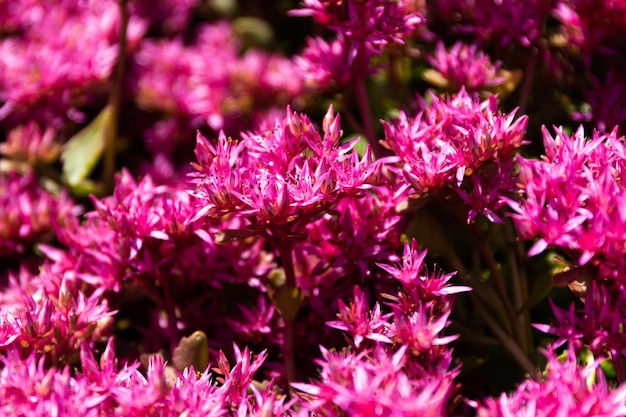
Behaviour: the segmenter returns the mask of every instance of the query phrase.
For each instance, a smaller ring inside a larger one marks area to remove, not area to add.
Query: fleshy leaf
[[[298,288],[291,288],[284,286],[275,291],[273,302],[283,318],[288,322],[293,322],[295,319],[302,303],[302,291]]]
[[[179,342],[178,346],[174,350],[172,360],[174,367],[181,372],[186,368],[193,365],[195,371],[202,372],[208,367],[209,353],[208,339],[205,333],[201,331],[197,331],[187,337],[183,337]]]
[[[73,136],[65,145],[61,154],[61,158],[63,165],[63,175],[68,184],[73,187],[79,186],[91,173],[102,156],[105,147],[106,139],[106,128],[109,124],[112,116],[112,112],[110,106],[106,106],[95,119],[80,131]]]

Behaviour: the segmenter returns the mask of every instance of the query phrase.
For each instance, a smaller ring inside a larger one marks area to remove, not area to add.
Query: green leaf
[[[288,322],[293,322],[295,319],[302,303],[302,291],[298,288],[291,288],[284,286],[275,291],[273,299],[274,304],[279,311],[282,317]]]
[[[110,122],[112,115],[111,106],[106,106],[95,119],[80,131],[70,138],[63,148],[61,156],[63,167],[63,175],[70,187],[76,187],[83,184],[84,180],[88,178],[100,159],[104,151],[106,142],[106,129]]]
[[[186,368],[193,365],[195,371],[200,372],[204,372],[208,366],[209,352],[208,340],[206,334],[201,331],[197,331],[188,337],[183,337],[175,349],[173,353],[172,361],[175,368],[181,372]]]
[[[274,36],[272,27],[264,20],[258,17],[246,16],[242,16],[233,20],[232,25],[235,33],[243,43],[245,47],[267,47],[272,43]]]
[[[101,196],[104,191],[102,185],[94,181],[86,179],[77,184],[70,184],[69,187],[72,195],[79,197],[87,197],[91,195]]]
[[[600,362],[600,367],[604,373],[607,378],[611,379],[615,379],[616,377],[616,373],[614,365],[612,360],[608,359],[604,359],[604,360]]]
[[[354,147],[354,149],[357,153],[360,158],[362,158],[369,143],[366,137],[359,135],[354,135],[356,136],[360,136]]]
[[[519,311],[516,313],[520,314],[525,313],[529,311],[536,306],[545,299],[553,288],[552,280],[547,277],[538,277],[532,288],[526,301]]]

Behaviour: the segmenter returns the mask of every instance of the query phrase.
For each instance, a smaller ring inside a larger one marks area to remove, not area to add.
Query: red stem
[[[375,157],[380,157],[382,154],[382,149],[380,144],[379,144],[374,123],[374,118],[369,101],[364,77],[359,77],[355,82],[355,89],[357,101],[365,131],[364,133],[371,147],[373,153]]]

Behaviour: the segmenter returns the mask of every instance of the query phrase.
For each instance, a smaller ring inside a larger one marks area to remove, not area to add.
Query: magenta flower
[[[86,416],[108,416],[131,417],[141,415],[176,416],[187,415],[200,415],[214,417],[234,414],[240,416],[263,416],[263,410],[273,411],[277,415],[291,415],[294,401],[288,401],[274,392],[272,383],[262,390],[252,384],[252,376],[264,360],[264,354],[251,358],[247,349],[242,352],[235,346],[236,363],[231,370],[224,358],[220,360],[220,373],[226,372],[224,380],[211,371],[197,372],[191,366],[178,373],[168,366],[159,355],[151,356],[145,372],[140,372],[138,363],[120,365],[117,361],[113,339],[109,340],[98,362],[94,357],[94,349],[85,343],[80,347],[81,366],[70,372],[70,367],[46,369],[43,358],[39,360],[34,352],[22,358],[13,348],[0,357],[0,391],[5,401],[0,402],[0,414],[8,416],[49,416],[51,411],[60,416],[72,416],[77,410]]]
[[[220,216],[228,212],[241,214],[252,222],[249,229],[271,234],[274,238],[281,237],[294,238],[300,226],[333,207],[342,197],[362,195],[364,190],[369,189],[379,167],[379,161],[373,163],[368,150],[361,160],[353,149],[355,141],[340,145],[339,116],[335,116],[331,106],[324,121],[324,138],[320,136],[306,116],[299,115],[288,110],[285,120],[277,120],[272,131],[246,134],[241,142],[232,141],[221,132],[216,147],[199,134],[196,152],[199,164],[193,166],[200,172],[193,175],[192,182],[196,187],[192,194],[206,202],[196,215],[195,220],[206,216]]]
[[[515,112],[508,115],[500,114],[497,109],[497,99],[493,96],[481,103],[462,90],[458,94],[446,99],[432,95],[432,105],[424,104],[424,110],[414,118],[401,111],[398,121],[383,122],[385,130],[385,143],[401,158],[402,166],[398,170],[407,182],[400,189],[408,189],[413,198],[444,193],[450,188],[458,193],[469,205],[468,221],[472,221],[480,211],[493,221],[499,221],[498,213],[503,205],[498,196],[514,191],[514,178],[511,161],[517,151],[524,142],[524,134],[528,120],[526,115],[514,120]]]
[[[544,128],[544,144],[547,154],[540,160],[517,159],[520,169],[520,186],[524,192],[520,201],[506,200],[515,213],[511,215],[522,239],[539,238],[528,253],[534,255],[541,253],[550,245],[563,248],[572,264],[567,280],[572,281],[580,272],[580,267],[587,265],[598,269],[591,275],[594,279],[617,278],[621,280],[625,263],[623,221],[626,216],[622,203],[626,197],[621,175],[626,159],[626,154],[622,137],[618,138],[615,130],[607,135],[596,132],[588,139],[581,127],[570,136],[558,129],[554,138]]]
[[[169,265],[169,274],[177,275],[180,270],[185,271],[184,276],[197,277],[207,275],[199,272],[204,268],[197,263],[210,262],[213,257],[207,257],[205,234],[196,234],[196,226],[190,223],[190,219],[194,213],[194,199],[183,189],[162,185],[156,185],[149,176],[137,181],[125,170],[117,179],[117,184],[113,195],[100,200],[92,198],[96,210],[88,213],[83,224],[69,224],[63,229],[58,229],[61,242],[70,247],[69,256],[76,264],[72,267],[85,281],[94,285],[112,289],[119,289],[122,282],[138,274],[150,274],[162,267]],[[200,245],[205,252],[203,257],[196,259],[177,255]],[[172,268],[171,262],[175,259],[181,262]]]
[[[339,34],[334,40],[327,41],[319,37],[311,38],[307,39],[307,46],[294,58],[294,62],[297,66],[304,80],[305,86],[314,91],[333,91],[344,86],[350,85],[353,81],[353,75],[351,71],[345,70],[352,67],[355,57],[348,47],[346,38]]]
[[[468,91],[476,91],[502,84],[505,80],[499,70],[502,62],[497,61],[492,64],[489,56],[480,51],[476,45],[469,45],[458,42],[447,50],[443,42],[438,42],[434,55],[426,57],[428,61],[432,66],[434,70],[428,70],[422,75],[426,80],[438,87],[456,91],[463,87]]]
[[[389,325],[387,321],[390,315],[382,315],[380,306],[377,302],[371,311],[368,306],[362,292],[358,286],[354,287],[354,298],[348,307],[343,301],[339,300],[339,312],[337,316],[340,320],[327,322],[326,325],[333,328],[346,331],[354,339],[354,345],[358,350],[364,339],[385,343],[391,343],[392,341],[385,333]]]
[[[6,142],[0,144],[0,152],[3,156],[13,160],[24,161],[33,166],[40,164],[52,163],[57,160],[61,152],[61,145],[57,138],[57,133],[55,129],[50,126],[42,128],[35,122],[32,121],[24,125],[20,126],[13,129],[8,133]]]
[[[504,46],[514,42],[527,47],[535,45],[541,36],[544,22],[550,11],[552,0],[535,0],[523,2],[518,2],[514,0],[475,0],[475,29],[478,35],[482,40],[496,42]]]
[[[379,348],[372,352],[364,351],[357,355],[350,353],[334,353],[322,348],[323,359],[317,362],[322,367],[319,381],[315,381],[309,384],[295,383],[291,385],[302,392],[301,396],[308,401],[305,408],[318,415],[339,416],[345,413],[355,416],[408,416],[412,415],[429,416],[444,416],[447,405],[453,391],[450,377],[436,377],[420,379],[411,379],[403,371],[406,349],[402,348],[392,355]]]
[[[624,385],[614,389],[610,388],[604,376],[603,372],[598,370],[599,362],[597,361],[582,366],[578,364],[575,352],[571,348],[566,352],[564,360],[557,356],[553,349],[549,348],[545,353],[548,360],[547,370],[543,379],[538,381],[533,379],[525,380],[512,394],[503,394],[498,398],[488,398],[484,403],[478,406],[478,417],[536,416],[540,417],[557,416],[574,416],[578,417],[597,416],[605,416],[618,417],[626,414],[626,389]]]
[[[228,95],[229,76],[229,68],[236,59],[239,47],[230,25],[223,22],[202,27],[195,45],[185,46],[181,39],[175,40],[143,43],[135,58],[137,78],[136,89],[136,101],[141,108],[151,111],[159,111],[187,119],[189,127],[197,127],[204,123],[217,129],[223,127],[223,119],[221,105]],[[204,57],[220,60],[224,65],[217,66],[208,64]]]
[[[372,74],[379,64],[370,66],[373,57],[381,56],[388,45],[403,45],[405,39],[409,37],[423,24],[424,20],[418,7],[409,1],[396,1],[392,2],[381,0],[353,1],[331,1],[305,0],[303,9],[292,10],[290,14],[298,16],[313,16],[317,22],[337,32],[336,38],[329,42],[319,37],[308,40],[307,46],[300,56],[296,58],[296,63],[302,71],[305,79],[313,80],[312,86],[331,91],[337,87],[344,87],[354,81]]]
[[[27,283],[18,283],[16,279],[11,279],[11,286],[0,295],[0,306],[3,310],[0,314],[0,334],[4,335],[0,343],[1,351],[13,349],[19,350],[25,356],[33,352],[46,357],[51,364],[73,364],[82,342],[97,340],[110,331],[111,317],[115,312],[109,311],[108,304],[99,291],[88,296],[76,289],[71,281],[72,277],[49,276],[45,269],[40,276],[30,279],[41,282],[37,286]],[[45,287],[51,288],[58,287],[57,293],[49,293]]]
[[[579,353],[584,343],[596,357],[609,357],[616,361],[626,359],[626,338],[622,329],[622,319],[625,313],[624,308],[626,300],[626,293],[622,285],[592,282],[591,286],[586,290],[584,307],[576,310],[574,304],[567,310],[561,309],[552,304],[552,308],[556,319],[555,325],[535,325],[536,328],[547,333],[555,334],[559,339],[554,343],[557,347],[566,342]]]
[[[276,334],[271,334],[278,331],[276,320],[278,315],[274,306],[265,295],[259,295],[256,305],[249,307],[242,305],[238,305],[243,317],[242,319],[227,319],[228,322],[237,333],[245,340],[256,344],[262,340],[270,340],[276,343],[277,339]]]
[[[407,346],[411,354],[415,356],[426,355],[431,354],[434,349],[435,351],[437,346],[445,346],[458,338],[458,335],[446,336],[438,337],[449,323],[448,319],[450,311],[445,312],[438,318],[429,317],[427,310],[421,306],[413,307],[414,311],[408,312],[401,305],[394,308],[394,319],[389,332],[391,339],[396,343]]]
[[[41,188],[33,173],[21,174],[11,172],[0,174],[0,223],[0,257],[25,252],[35,244],[49,242],[55,235],[54,227],[63,225],[72,221],[74,217],[82,211],[69,197],[65,191],[55,196]]]
[[[619,46],[623,39],[622,29],[626,23],[626,4],[622,1],[613,1],[565,0],[558,0],[551,13],[562,23],[561,32],[567,37],[567,41],[581,48],[586,55],[596,52],[614,54]],[[598,26],[599,20],[605,23]]]
[[[356,45],[364,45],[374,55],[380,54],[384,46],[388,43],[404,43],[404,38],[411,34],[424,20],[420,13],[410,1],[389,2],[378,0],[369,0],[362,2],[352,0],[344,1],[332,1],[304,0],[304,8],[291,11],[291,15],[306,16],[313,16],[317,22],[342,34]]]
[[[107,82],[116,60],[119,19],[119,8],[115,1],[85,2],[64,1],[53,6],[43,2],[31,6],[24,18],[23,25],[25,32],[22,37],[9,37],[0,41],[0,120],[11,116],[15,122],[33,117],[47,123],[58,123],[64,119],[81,117],[76,109],[96,93],[97,87]],[[130,48],[135,47],[146,28],[141,20],[132,16],[127,31]]]
[[[266,350],[257,355],[252,356],[247,346],[242,352],[236,345],[233,345],[236,363],[233,367],[230,366],[223,352],[220,351],[218,365],[213,371],[223,376],[217,377],[218,382],[222,383],[225,388],[226,394],[226,406],[236,407],[241,403],[242,399],[246,398],[248,389],[253,380],[254,375],[266,359],[267,355]]]

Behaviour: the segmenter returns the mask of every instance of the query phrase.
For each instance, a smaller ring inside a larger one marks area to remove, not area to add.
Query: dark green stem
[[[505,287],[504,282],[492,250],[485,240],[481,245],[481,252],[490,272],[490,278],[493,283],[495,288],[502,300],[508,319],[510,323],[514,339],[521,343],[520,327],[516,317],[516,314]]]
[[[524,254],[519,252],[518,243],[515,238],[514,229],[510,221],[506,225],[506,234],[509,244],[508,253],[513,289],[514,301],[514,305],[521,331],[522,342],[522,346],[527,353],[532,351],[533,346],[532,337],[530,313],[528,309],[522,310],[528,299],[528,288],[524,271],[522,267]]]
[[[162,290],[165,312],[167,316],[167,331],[170,342],[170,348],[172,353],[177,346],[179,341],[179,334],[177,326],[176,307],[172,292],[171,284],[170,280],[162,278],[162,274],[157,271],[158,277],[159,275]]]
[[[283,355],[285,366],[286,376],[288,384],[297,381],[297,375],[295,361],[295,350],[294,345],[295,331],[294,326],[295,318],[283,317],[285,324],[283,339]],[[288,241],[283,241],[278,246],[279,253],[285,274],[285,285],[288,292],[296,289],[296,279],[293,258],[293,245]]]
[[[365,80],[363,77],[359,77],[355,83],[356,97],[364,128],[364,133],[369,143],[375,157],[380,157],[382,153],[381,145],[379,144],[374,123],[374,117],[371,108],[367,91]]]
[[[106,141],[104,153],[103,172],[103,182],[105,187],[108,192],[112,191],[114,184],[116,149],[116,142],[118,135],[120,110],[127,49],[127,30],[129,19],[129,14],[127,6],[127,0],[118,0],[120,11],[120,30],[118,44],[118,54],[112,88],[108,104],[111,110],[111,115],[110,122],[107,128]]]

